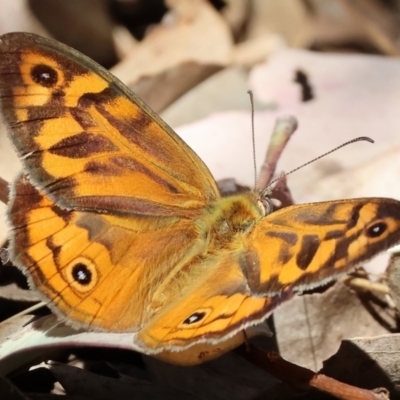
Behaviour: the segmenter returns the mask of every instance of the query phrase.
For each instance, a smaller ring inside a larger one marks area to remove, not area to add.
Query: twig
[[[369,291],[373,291],[385,294],[390,294],[390,290],[388,286],[388,285],[376,282],[372,282],[368,279],[357,277],[349,276],[345,278],[344,277],[343,281],[345,284],[354,289],[361,289]]]
[[[9,183],[0,177],[0,201],[6,204],[8,203],[9,193]]]
[[[246,351],[243,346],[237,350],[239,354],[260,368],[266,371],[290,386],[296,390],[303,392],[314,388],[343,400],[384,400],[387,393],[385,389],[373,391],[356,387],[339,381],[322,374],[316,373],[308,369],[289,362],[285,360],[276,352],[264,352],[251,344],[250,351]]]
[[[285,116],[277,119],[268,147],[264,162],[261,167],[260,174],[258,179],[257,186],[260,189],[265,188],[271,180],[276,168],[276,166],[282,152],[291,136],[297,128],[297,120],[291,116]]]

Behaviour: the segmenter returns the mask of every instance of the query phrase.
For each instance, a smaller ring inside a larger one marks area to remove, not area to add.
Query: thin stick
[[[255,134],[254,113],[254,98],[253,93],[250,89],[246,92],[249,94],[251,106],[251,115],[252,135],[253,156],[254,170],[254,181],[255,179],[254,186],[254,190],[257,191],[257,170],[256,155],[255,138]]]
[[[39,302],[20,312],[13,315],[5,320],[0,322],[0,326],[4,326],[17,319],[22,316],[30,314],[32,312],[45,306],[47,306],[47,303],[45,302]]]
[[[263,163],[260,170],[257,187],[264,188],[268,185],[271,180],[273,175],[275,172],[277,163],[290,138],[297,128],[298,123],[295,117],[291,116],[282,116],[277,119],[274,127]]]
[[[9,191],[9,183],[0,177],[0,201],[6,204],[8,203]]]
[[[383,396],[371,390],[364,389],[344,383],[319,373],[316,373],[308,369],[289,362],[284,359],[276,352],[265,352],[253,345],[250,345],[250,351],[245,350],[244,346],[240,347],[235,351],[252,363],[299,391],[307,391],[314,388],[343,400],[382,400]]]

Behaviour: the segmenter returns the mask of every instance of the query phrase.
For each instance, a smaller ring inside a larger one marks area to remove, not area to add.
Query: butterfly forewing
[[[10,136],[35,185],[44,190],[61,206],[79,209],[138,213],[146,215],[171,215],[192,216],[219,195],[214,181],[206,166],[198,157],[167,125],[125,86],[96,63],[74,50],[56,41],[29,34],[12,33],[1,36],[0,49],[0,92],[3,117],[9,128]]]

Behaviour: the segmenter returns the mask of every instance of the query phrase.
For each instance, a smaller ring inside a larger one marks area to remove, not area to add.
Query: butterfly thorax
[[[263,217],[263,210],[259,202],[257,193],[252,192],[245,193],[219,199],[208,208],[205,216],[205,220],[210,228],[210,249],[217,251],[230,246],[237,241],[235,239],[249,231],[253,227],[255,223]]]

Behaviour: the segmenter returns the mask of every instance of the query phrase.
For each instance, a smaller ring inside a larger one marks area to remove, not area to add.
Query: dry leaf
[[[313,27],[311,21],[311,17],[304,2],[299,0],[282,0],[276,1],[252,0],[252,14],[249,21],[247,36],[250,39],[261,36],[267,33],[275,32],[277,34],[281,35],[287,44],[292,47],[306,47],[310,44],[313,37]]]
[[[388,333],[388,329],[396,329],[395,313],[387,308],[381,300],[376,300],[377,304],[371,301],[376,299],[370,294],[358,295],[340,282],[322,294],[319,293],[297,297],[285,303],[274,312],[274,320],[279,350],[282,357],[290,361],[316,371],[320,369],[323,361],[336,352],[343,339],[358,336],[374,336]]]
[[[214,8],[205,0],[193,0],[189,2],[180,0],[167,2],[171,8],[170,15],[164,19],[163,24],[156,26],[145,38],[141,43],[136,46],[128,57],[112,69],[113,74],[129,85],[135,82],[143,76],[157,75],[181,64],[189,61],[207,65],[219,65],[224,66],[230,63],[232,55],[232,36],[226,23]]]
[[[361,386],[368,388],[384,387],[390,390],[390,400],[400,399],[400,394],[399,373],[398,368],[399,362],[400,334],[390,334],[373,337],[348,339],[343,341],[337,353],[324,363],[324,367],[322,371],[326,374],[342,381],[357,386]]]

